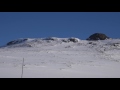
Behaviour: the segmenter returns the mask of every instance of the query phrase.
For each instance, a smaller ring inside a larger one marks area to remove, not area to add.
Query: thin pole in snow
[[[21,79],[23,76],[23,69],[24,63],[24,59],[23,57],[22,69]]]

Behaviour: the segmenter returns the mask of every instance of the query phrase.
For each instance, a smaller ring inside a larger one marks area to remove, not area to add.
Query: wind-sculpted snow
[[[120,69],[119,71],[120,65],[120,39],[111,39],[105,40],[91,41],[83,40],[76,38],[70,37],[72,38],[64,38],[50,37],[48,38],[33,38],[21,39],[15,40],[15,42],[10,45],[6,45],[6,46],[0,48],[0,77],[18,77],[18,79],[21,75],[22,63],[23,57],[24,59],[24,69],[23,78],[28,77],[34,77],[32,78],[40,77],[44,78],[53,77],[60,77],[58,78],[67,77],[74,77],[72,78],[81,77],[120,77]]]

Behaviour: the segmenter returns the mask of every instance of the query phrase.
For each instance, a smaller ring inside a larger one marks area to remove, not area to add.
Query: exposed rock
[[[90,42],[87,44],[97,45],[97,43],[91,42]]]
[[[85,40],[102,40],[109,39],[109,37],[102,33],[97,33],[93,34],[88,38]]]
[[[72,38],[74,37],[67,39],[71,42],[79,42],[79,39],[77,38]]]
[[[62,42],[70,42],[67,40],[63,39]]]
[[[73,43],[79,42],[79,39],[77,38],[72,37],[67,39],[62,39],[62,42],[67,42],[65,43],[71,42],[75,42]]]
[[[112,46],[117,46],[115,47],[120,46],[120,43],[112,43]]]
[[[44,39],[45,40],[50,40],[54,41],[59,40],[55,37],[49,37]]]
[[[11,45],[20,43],[26,41],[28,39],[21,39],[17,40],[14,40],[7,43],[7,45]]]

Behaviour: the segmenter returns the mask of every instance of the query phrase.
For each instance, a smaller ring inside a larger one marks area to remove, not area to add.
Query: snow
[[[27,38],[27,40],[26,41],[11,45],[6,45],[0,48],[0,78],[21,78],[22,68],[22,62],[24,57],[23,76],[23,78],[119,78],[120,76],[120,69],[119,71],[120,65],[120,39],[113,39],[103,40],[93,41],[81,40],[77,38],[74,38],[79,42],[73,42],[71,41],[67,42],[63,42],[69,40],[69,38],[63,38],[52,37],[48,38]],[[23,39],[19,39],[17,40],[21,40]]]

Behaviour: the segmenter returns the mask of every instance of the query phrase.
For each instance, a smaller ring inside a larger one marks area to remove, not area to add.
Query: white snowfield
[[[77,38],[71,38],[75,40],[75,42],[70,40],[69,38],[60,38],[52,37],[50,38],[29,38],[25,40],[21,41],[23,39],[18,39],[16,43],[10,45],[6,45],[2,47],[0,47],[0,78],[21,78],[23,57],[24,59],[23,74],[22,78],[120,78],[120,39],[113,39],[103,40],[93,41],[81,40]]]

